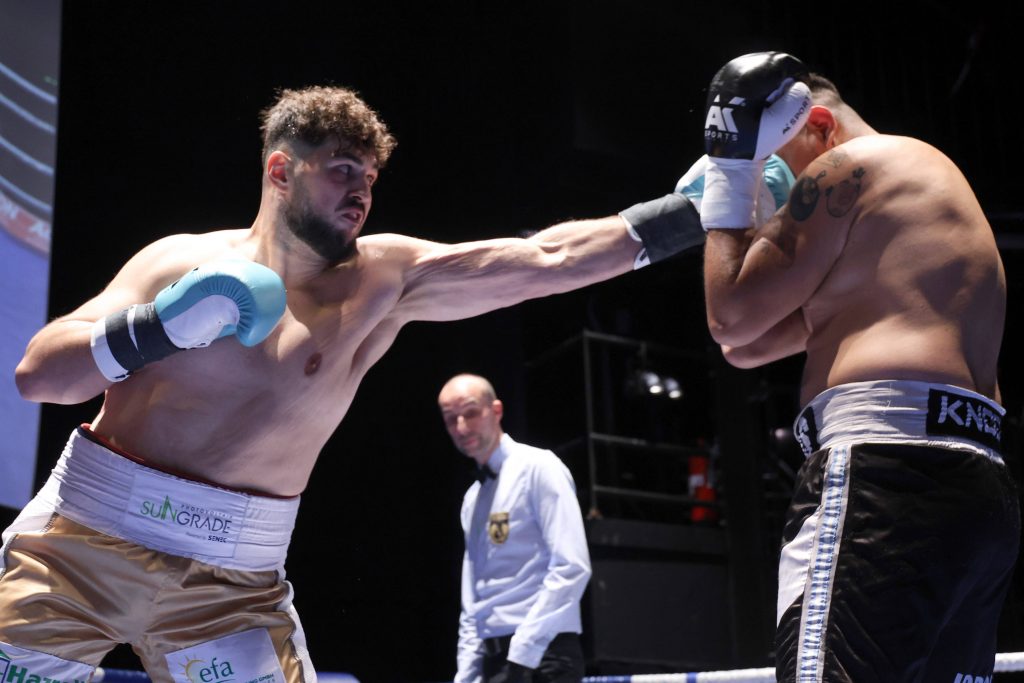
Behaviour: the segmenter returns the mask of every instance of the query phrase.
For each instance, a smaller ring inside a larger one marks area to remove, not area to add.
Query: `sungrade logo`
[[[176,508],[169,496],[165,496],[162,504],[147,500],[142,502],[138,514],[178,525],[184,527],[206,531],[212,534],[227,534],[231,532],[232,521],[229,517],[216,515],[206,509],[186,504],[179,504]],[[217,540],[217,537],[211,536],[210,540]]]

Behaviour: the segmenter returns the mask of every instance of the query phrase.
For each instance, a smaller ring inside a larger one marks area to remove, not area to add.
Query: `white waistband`
[[[277,570],[282,571],[299,504],[299,497],[279,499],[241,493],[187,480],[146,467],[111,451],[75,430],[45,485],[30,505],[43,505],[68,518],[102,533],[134,542],[146,547],[222,567],[252,571]]]
[[[822,392],[807,405],[794,422],[793,431],[806,456],[817,450],[840,444],[863,443],[901,443],[957,449],[981,454],[1001,463],[1000,448],[1004,408],[981,394],[951,385],[902,380],[845,383]]]

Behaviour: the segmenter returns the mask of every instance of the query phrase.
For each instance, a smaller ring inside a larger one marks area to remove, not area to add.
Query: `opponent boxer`
[[[709,161],[700,217],[709,233],[704,257],[709,329],[732,364],[750,368],[803,350],[807,356],[801,391],[804,407],[794,431],[809,458],[801,469],[784,532],[778,593],[777,676],[779,681],[932,681],[989,680],[994,666],[996,624],[1017,556],[1020,523],[1016,491],[1000,455],[1001,417],[996,365],[1004,323],[1005,278],[993,234],[968,183],[953,163],[938,150],[917,139],[878,134],[841,98],[835,86],[789,55],[771,52],[746,55],[727,63],[714,78],[709,89],[705,137]],[[787,206],[760,228],[751,229],[749,219],[764,157],[775,150],[798,177]]]
[[[312,681],[315,677],[283,568],[299,499],[320,450],[344,416],[361,380],[409,320],[455,320],[603,280],[704,242],[696,208],[681,194],[668,195],[610,217],[559,224],[526,239],[500,239],[448,245],[393,234],[358,237],[372,204],[373,187],[396,142],[375,113],[350,90],[315,87],[284,93],[263,115],[262,202],[251,228],[161,238],[132,257],[100,294],[43,328],[31,341],[15,377],[23,397],[34,401],[75,404],[105,392],[102,408],[91,424],[75,431],[45,487],[3,535],[0,594],[0,663],[11,668],[7,680],[85,680],[116,642],[131,643],[154,681]]]

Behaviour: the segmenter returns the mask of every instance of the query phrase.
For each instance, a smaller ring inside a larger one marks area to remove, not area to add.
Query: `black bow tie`
[[[481,467],[478,467],[475,473],[476,479],[482,484],[488,479],[496,479],[497,475],[489,466],[485,465]]]

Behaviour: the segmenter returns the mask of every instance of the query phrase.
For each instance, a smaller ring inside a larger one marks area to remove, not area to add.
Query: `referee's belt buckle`
[[[489,656],[497,656],[506,653],[509,649],[512,636],[507,635],[498,637],[488,638],[482,641],[484,653]]]

